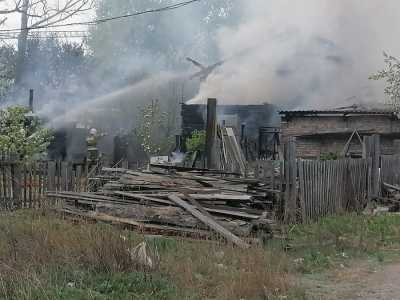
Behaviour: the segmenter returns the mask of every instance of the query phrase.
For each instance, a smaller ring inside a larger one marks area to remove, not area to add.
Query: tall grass
[[[326,218],[314,224],[293,226],[287,230],[288,240],[271,240],[267,246],[255,246],[245,251],[222,242],[194,241],[178,238],[147,237],[109,225],[88,223],[82,220],[64,220],[62,216],[43,211],[23,211],[0,214],[0,299],[223,299],[305,299],[304,291],[295,284],[302,272],[316,272],[342,264],[351,259],[365,255],[374,256],[379,260],[386,260],[389,253],[399,253],[400,243],[400,216],[381,216],[373,217],[348,215]],[[143,241],[154,251],[159,251],[160,263],[150,271],[133,260],[129,251]]]
[[[306,272],[312,272],[319,271],[323,269],[340,265],[346,265],[351,259],[369,257],[374,257],[381,261],[386,259],[390,259],[400,253],[400,215],[392,215],[388,214],[373,216],[350,214],[346,215],[327,217],[315,223],[307,225],[297,225],[291,228],[288,235],[292,249],[289,255],[299,257],[297,258],[299,270]]]
[[[28,211],[0,215],[0,299],[272,299],[281,295],[285,295],[292,290],[288,283],[287,262],[285,256],[276,256],[260,247],[254,247],[249,250],[241,250],[225,244],[202,241],[189,242],[178,238],[149,238],[105,224],[92,224],[80,221],[62,220],[60,217],[47,212],[34,212]],[[159,252],[161,261],[157,268],[150,271],[140,267],[132,259],[128,250],[133,248],[146,239],[149,246]]]

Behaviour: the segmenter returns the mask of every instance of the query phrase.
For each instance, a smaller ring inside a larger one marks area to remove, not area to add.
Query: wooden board
[[[249,245],[232,233],[219,224],[213,219],[203,214],[195,208],[183,200],[179,197],[175,195],[170,195],[168,198],[176,204],[189,212],[195,217],[215,231],[223,236],[228,240],[240,247],[245,249],[250,247]]]

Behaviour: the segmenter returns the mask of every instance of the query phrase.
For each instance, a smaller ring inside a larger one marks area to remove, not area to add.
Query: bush
[[[186,148],[188,152],[203,151],[205,147],[206,139],[206,132],[203,130],[200,131],[196,130],[194,132],[193,130],[191,137],[186,140]]]
[[[38,117],[31,115],[29,117],[29,109],[21,106],[15,106],[0,110],[0,152],[3,152],[15,154],[24,159],[28,159],[34,156],[45,152],[49,144],[53,137],[50,129],[44,128],[41,121]]]

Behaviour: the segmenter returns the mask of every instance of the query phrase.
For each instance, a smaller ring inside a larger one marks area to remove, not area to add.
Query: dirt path
[[[341,299],[357,299],[370,300],[374,299],[391,300],[396,300],[400,299],[400,262],[382,265],[371,264],[370,262],[362,262],[357,265],[345,268],[317,277],[316,275],[305,278],[303,282],[307,289],[307,295],[309,299],[322,299],[326,300]]]

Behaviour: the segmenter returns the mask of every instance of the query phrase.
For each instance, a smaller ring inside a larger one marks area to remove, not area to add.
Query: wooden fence
[[[400,185],[400,156],[398,155],[387,155],[381,157],[381,181],[392,185]]]
[[[364,207],[368,199],[369,165],[369,161],[362,159],[341,159],[343,160],[321,161],[297,161],[298,173],[298,206],[299,212],[296,217],[300,217],[303,222],[306,222],[317,219],[322,216],[338,213],[345,211],[359,211]]]
[[[361,211],[365,206],[372,195],[379,195],[379,189],[371,189],[372,186],[379,186],[379,156],[377,161],[373,161],[376,153],[377,152],[371,151],[365,153],[372,153],[364,159],[344,159],[327,161],[313,160],[298,160],[295,155],[296,151],[295,139],[292,139],[286,144],[285,151],[283,182],[282,192],[284,193],[284,218],[287,223],[306,222],[317,219],[323,216],[348,211]],[[377,174],[376,178],[372,174]]]
[[[86,165],[74,165],[68,162],[42,161],[27,163],[11,159],[2,155],[0,158],[0,209],[33,208],[41,206],[44,194],[48,191],[84,191],[87,186],[87,178],[88,171]]]
[[[295,141],[291,140],[285,150],[285,160],[280,162],[272,161],[259,161],[255,170],[255,175],[264,185],[264,190],[272,196],[274,207],[284,218],[286,222],[307,222],[317,219],[322,216],[348,211],[359,211],[364,208],[368,200],[374,196],[379,196],[379,191],[373,191],[370,187],[379,186],[380,181],[400,185],[400,156],[387,156],[377,157],[372,147],[365,153],[373,153],[364,159],[346,159],[327,161],[298,160],[295,155]],[[19,162],[11,157],[0,154],[0,209],[11,209],[31,207],[41,207],[46,191],[74,191],[81,192],[87,190],[90,173],[86,165],[74,165],[69,162],[43,161],[29,163]]]

